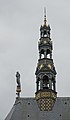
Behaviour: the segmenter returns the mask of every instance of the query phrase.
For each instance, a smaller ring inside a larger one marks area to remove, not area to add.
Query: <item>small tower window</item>
[[[44,31],[44,37],[47,37],[47,31]]]
[[[49,49],[47,49],[46,53],[47,51],[47,58],[50,58],[50,53],[51,53]]]
[[[44,50],[42,48],[41,53],[41,58],[44,58]]]
[[[44,89],[48,89],[49,87],[49,81],[48,76],[45,75],[43,78],[43,87]]]
[[[50,54],[49,55],[48,53],[47,58],[50,58]]]
[[[38,77],[36,84],[37,82],[37,86],[36,91],[40,90],[40,78]]]

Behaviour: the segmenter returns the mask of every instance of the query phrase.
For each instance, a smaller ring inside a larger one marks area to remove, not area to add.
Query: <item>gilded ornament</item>
[[[40,66],[40,69],[42,69],[44,65],[42,63]]]
[[[52,69],[51,68],[53,67],[49,64],[48,63],[48,68]]]

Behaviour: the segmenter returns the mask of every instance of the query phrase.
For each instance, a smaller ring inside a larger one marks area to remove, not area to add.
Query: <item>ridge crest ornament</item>
[[[46,7],[44,10],[44,23],[43,27],[41,24],[40,31],[40,38],[38,44],[39,53],[39,57],[37,66],[35,74],[36,76],[36,90],[35,97],[39,107],[41,111],[50,111],[52,110],[55,103],[57,97],[56,86],[56,72],[53,61],[52,56],[52,49],[53,51],[52,42],[50,36],[50,30],[51,30],[49,25],[45,23],[47,22],[46,17]]]

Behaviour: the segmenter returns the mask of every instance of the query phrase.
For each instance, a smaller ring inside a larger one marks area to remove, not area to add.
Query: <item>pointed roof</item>
[[[35,98],[20,98],[16,100],[14,105],[10,112],[6,118],[5,120],[28,120],[26,119],[33,120],[40,120],[38,119],[45,120],[43,119],[48,120],[53,120],[51,119],[57,120],[62,118],[62,120],[69,120],[70,116],[70,97],[58,97],[56,101],[52,110],[53,111],[47,112],[49,111],[40,111],[39,106],[38,108],[37,100],[36,102]]]

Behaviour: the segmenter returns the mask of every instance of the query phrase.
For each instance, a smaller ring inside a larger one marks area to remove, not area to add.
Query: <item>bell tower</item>
[[[51,28],[50,27],[47,23],[46,14],[46,9],[44,9],[44,23],[45,24],[41,25],[40,30],[40,38],[38,44],[39,53],[39,57],[37,66],[35,74],[36,76],[36,90],[35,97],[37,101],[39,107],[41,111],[50,111],[52,110],[57,97],[56,86],[56,72],[52,56],[52,52],[53,48],[52,45],[52,41],[50,37],[50,32]]]

